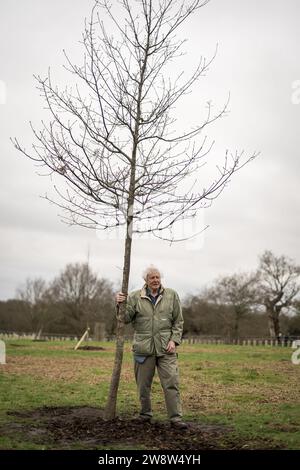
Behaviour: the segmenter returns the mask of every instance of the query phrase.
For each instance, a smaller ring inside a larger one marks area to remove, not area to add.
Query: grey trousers
[[[174,354],[167,354],[160,357],[152,356],[148,356],[142,364],[138,363],[134,360],[134,365],[135,375],[139,396],[141,407],[140,415],[145,417],[152,416],[152,411],[150,395],[152,383],[156,366],[164,394],[168,417],[172,421],[182,420],[182,410],[179,389],[179,380],[177,360],[177,356],[175,352]]]

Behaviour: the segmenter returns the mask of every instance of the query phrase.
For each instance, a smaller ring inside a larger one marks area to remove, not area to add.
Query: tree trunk
[[[234,320],[233,331],[233,339],[236,340],[238,339],[239,331],[239,317],[238,313],[235,312]]]
[[[234,340],[238,339],[239,333],[239,328],[238,321],[236,321],[234,326],[233,333],[233,339],[236,339]]]
[[[124,314],[126,307],[126,302],[122,302],[118,307],[118,314],[116,330],[116,347],[113,370],[111,380],[109,394],[104,413],[104,418],[108,420],[114,419],[116,415],[117,394],[119,386],[122,363],[123,359],[124,339],[124,330],[125,326],[124,321]],[[132,228],[131,230],[132,218],[127,227],[127,231],[125,243],[124,264],[123,269],[122,292],[126,294],[128,293],[128,288],[130,268],[132,237]]]
[[[279,319],[278,316],[275,316],[273,322],[274,320],[274,326],[275,334],[276,338],[278,338],[280,331]]]
[[[278,338],[280,331],[279,322],[279,318],[277,314],[273,311],[269,310],[267,310],[268,316],[268,321],[270,337],[273,339],[274,339]]]
[[[141,122],[141,113],[142,93],[148,59],[149,43],[149,36],[148,34],[144,58],[142,63],[138,90],[136,114],[133,141],[130,182],[127,205],[127,219],[124,261],[122,287],[122,292],[128,295],[128,289],[130,269],[131,253],[133,226],[133,210],[135,198],[135,183],[136,163],[140,122]],[[105,419],[109,420],[115,418],[116,412],[117,393],[119,385],[122,362],[123,358],[124,338],[124,331],[125,325],[123,319],[126,306],[126,301],[119,306],[119,313],[117,321],[116,334],[116,348],[114,364],[110,387],[109,395],[104,414]]]

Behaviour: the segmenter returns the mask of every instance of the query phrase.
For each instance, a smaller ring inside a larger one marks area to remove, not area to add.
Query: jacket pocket
[[[132,349],[134,353],[144,355],[151,355],[152,351],[152,336],[146,333],[145,334],[141,333],[135,333],[134,335]]]
[[[167,347],[171,337],[171,332],[169,331],[160,331],[161,346],[162,352],[166,353]]]

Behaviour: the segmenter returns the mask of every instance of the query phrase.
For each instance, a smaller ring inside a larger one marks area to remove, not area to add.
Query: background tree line
[[[42,278],[27,279],[25,285],[17,289],[17,298],[0,303],[0,329],[13,331],[34,332],[39,337],[43,332],[52,333],[82,335],[85,330],[90,327],[92,334],[96,323],[102,324],[107,334],[113,334],[115,320],[112,282],[106,279],[97,277],[87,263],[76,263],[67,265],[63,271],[48,284]]]
[[[197,334],[215,335],[235,339],[242,337],[249,336],[278,338],[282,335],[289,335],[296,336],[300,335],[300,303],[299,299],[300,285],[299,279],[300,269],[292,260],[285,256],[275,256],[271,251],[267,250],[260,256],[257,270],[252,273],[243,272],[221,277],[215,281],[211,287],[203,289],[199,295],[188,295],[184,303],[185,331]]]
[[[275,338],[281,335],[300,336],[300,268],[291,260],[284,256],[277,257],[270,251],[265,251],[260,258],[258,269],[252,273],[239,273],[220,277],[210,286],[202,289],[197,295],[189,294],[183,299],[184,335],[202,335],[224,337],[235,339],[242,337],[270,337]],[[36,333],[36,338],[44,332],[51,333],[81,335],[88,326],[94,334],[95,325],[100,323],[107,336],[114,335],[116,326],[113,284],[108,279],[96,277],[87,263],[67,264],[63,271],[48,284],[42,278],[28,279],[24,285],[18,289],[16,299],[0,302],[0,330]],[[127,333],[131,331],[129,326]]]

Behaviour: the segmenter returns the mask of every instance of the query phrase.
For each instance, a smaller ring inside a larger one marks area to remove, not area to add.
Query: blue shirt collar
[[[146,294],[150,299],[153,305],[154,304],[155,304],[157,299],[160,294],[161,286],[159,288],[156,295],[152,295],[151,292],[151,291],[147,285],[146,288]]]

